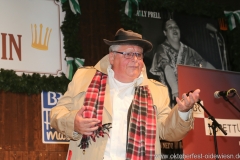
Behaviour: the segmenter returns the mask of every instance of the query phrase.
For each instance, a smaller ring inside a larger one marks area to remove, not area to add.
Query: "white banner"
[[[222,131],[218,128],[215,130],[217,131],[216,134],[217,136],[221,136],[236,137],[240,137],[240,120],[234,119],[216,119],[216,120],[222,127],[225,132],[226,130],[227,135],[224,135]],[[204,119],[205,125],[205,129],[206,135],[210,135],[213,136],[213,131],[211,127],[210,127],[212,124],[212,120],[207,118]]]
[[[193,116],[196,118],[204,118],[204,110],[203,109],[199,104],[195,103],[195,105],[193,107]],[[203,105],[201,106],[205,106],[203,104],[203,101],[201,101],[199,102]]]
[[[66,67],[67,65],[64,59],[65,57],[63,48],[62,35],[60,29],[60,27],[64,18],[64,14],[61,9],[61,5],[60,2],[56,2],[53,0],[0,0],[0,53],[1,57],[0,62],[0,68],[7,70],[13,70],[17,72],[17,74],[25,73],[29,74],[34,73],[44,74],[58,76],[62,72],[66,73]]]

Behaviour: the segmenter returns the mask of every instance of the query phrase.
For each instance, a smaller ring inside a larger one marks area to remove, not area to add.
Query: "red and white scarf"
[[[134,89],[136,90],[135,91],[134,98],[129,110],[128,117],[129,126],[128,131],[127,145],[126,154],[126,159],[129,160],[133,160],[131,159],[138,160],[150,160],[155,159],[155,151],[156,129],[156,115],[151,95],[149,90],[147,86],[139,86]]]
[[[126,155],[126,159],[131,160],[129,159],[140,160],[146,160],[146,159],[150,160],[155,158],[155,151],[156,129],[156,115],[152,99],[151,94],[147,86],[139,86],[135,88],[135,92],[133,101],[129,109],[128,116],[128,127],[129,125],[127,137]],[[106,85],[107,75],[97,71],[90,84],[87,90],[84,102],[84,106],[86,106],[86,110],[83,113],[83,117],[88,118],[96,118],[102,121],[102,116],[104,100]],[[111,124],[103,124],[99,124],[99,129],[90,136],[83,135],[82,139],[79,145],[79,147],[85,151],[86,148],[88,148],[90,140],[96,141],[95,137],[103,137],[105,133],[108,135]]]

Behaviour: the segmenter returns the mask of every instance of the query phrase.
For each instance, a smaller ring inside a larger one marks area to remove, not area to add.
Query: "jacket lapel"
[[[104,106],[102,124],[111,123],[112,123],[112,107],[110,91],[110,87],[108,81],[107,79],[107,81],[105,93],[104,102]],[[100,71],[104,73],[105,74],[107,74],[107,67],[110,65],[109,60],[109,55],[107,55],[105,56],[93,67]]]

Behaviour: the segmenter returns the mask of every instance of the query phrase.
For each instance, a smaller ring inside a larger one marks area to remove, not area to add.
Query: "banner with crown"
[[[36,73],[49,75],[60,76],[61,74],[66,72],[67,66],[66,62],[64,59],[65,57],[63,47],[63,38],[60,29],[60,27],[64,18],[64,12],[62,12],[61,2],[57,1],[41,0],[42,1],[16,0],[7,1],[5,0],[0,0],[0,23],[1,21],[0,30],[0,52],[1,56],[0,63],[0,68],[7,70],[14,70],[18,74],[24,73],[29,74]],[[14,6],[14,9],[10,9]]]

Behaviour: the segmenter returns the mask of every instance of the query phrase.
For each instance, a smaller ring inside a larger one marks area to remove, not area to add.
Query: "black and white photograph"
[[[142,28],[142,35],[153,44],[153,50],[149,53],[145,55],[144,60],[147,69],[148,77],[157,80],[168,87],[171,108],[176,105],[176,97],[178,97],[178,80],[177,65],[186,65],[196,67],[211,69],[228,70],[228,60],[226,54],[227,51],[224,38],[220,31],[216,28],[219,28],[218,20],[199,16],[191,16],[183,13],[171,12],[165,10],[159,12],[160,17],[156,18],[146,17],[139,17]],[[176,142],[170,142],[161,140],[162,154],[170,155],[176,153],[183,154],[182,141]]]
[[[209,18],[203,17],[192,16],[180,13],[170,13],[166,11],[158,12],[162,15],[161,19],[157,19],[144,17],[139,17],[142,28],[142,33],[145,38],[152,42],[153,45],[153,49],[150,54],[146,54],[144,60],[148,73],[148,77],[156,80],[168,86],[171,100],[171,106],[174,106],[176,104],[175,99],[178,95],[178,84],[177,65],[185,65],[204,68],[213,69],[228,70],[228,59],[226,53],[227,51],[224,38],[220,31],[217,30],[218,26],[218,20]]]

